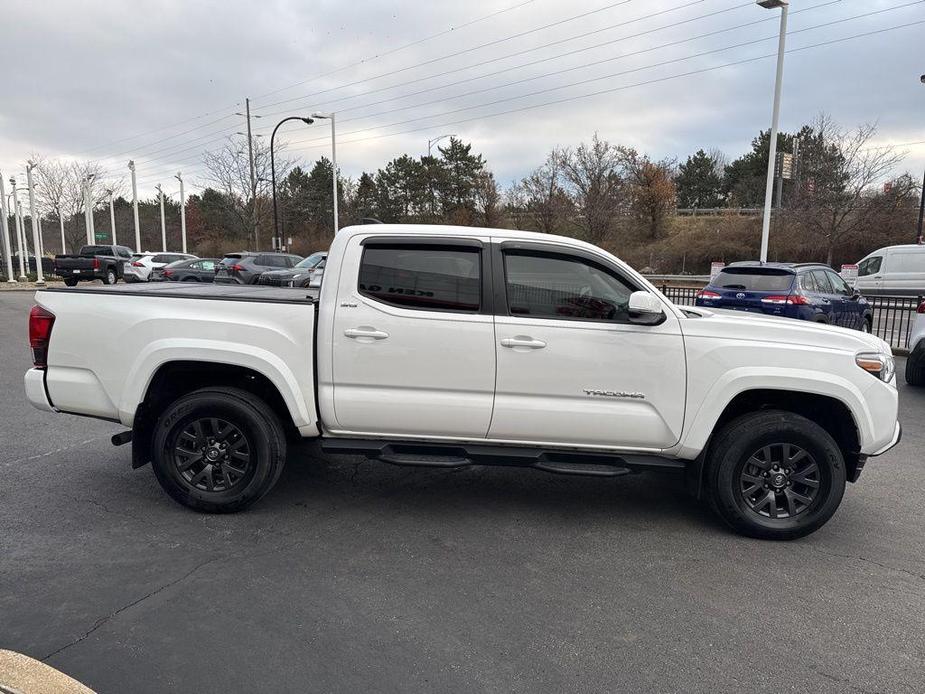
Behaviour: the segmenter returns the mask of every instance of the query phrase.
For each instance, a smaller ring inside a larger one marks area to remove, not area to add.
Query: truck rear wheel
[[[111,268],[106,271],[106,273],[103,279],[103,283],[106,285],[114,285],[117,281],[118,278],[114,269]]]
[[[257,396],[240,389],[215,387],[198,390],[181,397],[165,409],[156,424],[152,452],[154,474],[164,490],[176,501],[198,511],[213,513],[228,513],[243,510],[263,497],[275,484],[283,469],[286,453],[285,435],[278,418],[270,407]]]
[[[77,285],[78,284],[78,280],[77,279],[69,278],[65,278],[64,280],[64,284],[69,287],[73,287]]]
[[[765,410],[744,415],[728,423],[719,433],[710,448],[706,484],[714,510],[738,533],[757,538],[781,540],[796,539],[814,532],[829,520],[840,504],[846,483],[845,463],[838,445],[828,432],[810,420],[787,411]]]

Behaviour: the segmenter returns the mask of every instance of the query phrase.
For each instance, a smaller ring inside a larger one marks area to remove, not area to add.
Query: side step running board
[[[457,468],[478,465],[526,467],[558,474],[613,477],[643,470],[685,470],[685,461],[651,455],[597,453],[483,444],[443,444],[427,442],[357,439],[323,438],[320,446],[327,453],[362,455],[398,466]]]

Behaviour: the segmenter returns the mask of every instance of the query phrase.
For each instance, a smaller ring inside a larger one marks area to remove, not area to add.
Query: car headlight
[[[894,358],[890,355],[879,353],[860,353],[856,355],[856,362],[859,367],[883,381],[888,383],[892,381],[895,371],[895,363]]]

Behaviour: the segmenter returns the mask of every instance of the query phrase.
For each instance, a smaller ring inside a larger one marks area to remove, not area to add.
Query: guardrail
[[[910,336],[915,319],[917,309],[925,297],[904,297],[877,296],[868,298],[873,314],[873,333],[886,341],[895,352],[902,354],[908,352]],[[673,302],[679,305],[694,305],[698,289],[662,285],[658,288]]]

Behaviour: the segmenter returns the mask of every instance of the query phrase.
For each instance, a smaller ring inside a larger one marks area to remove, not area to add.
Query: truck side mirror
[[[646,291],[636,291],[630,295],[627,309],[629,321],[634,324],[643,325],[658,325],[665,321],[666,317],[661,302],[658,298]]]

